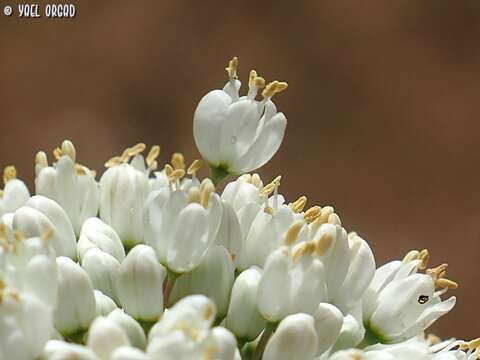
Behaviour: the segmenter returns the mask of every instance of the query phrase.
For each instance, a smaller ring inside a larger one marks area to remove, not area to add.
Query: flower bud
[[[94,290],[95,299],[96,305],[96,316],[106,316],[116,309],[117,309],[117,306],[113,300],[98,290]]]
[[[157,260],[154,250],[150,247],[146,245],[136,245],[129,253],[118,269],[116,286],[118,298],[124,310],[135,319],[145,321],[156,321],[161,315],[163,311],[163,282],[166,276],[166,270]]]
[[[132,248],[136,245],[143,242],[144,235],[143,232],[143,210],[144,204],[148,191],[148,181],[145,174],[137,170],[129,164],[123,163],[123,164],[112,166],[103,174],[100,180],[100,188],[101,192],[100,203],[100,218],[106,223],[113,227],[119,236],[126,248]]]
[[[98,218],[94,217],[86,220],[82,227],[78,244],[78,249],[79,257],[82,261],[84,255],[92,248],[98,248],[104,252],[109,254],[114,257],[121,263],[125,257],[125,250],[120,239],[113,228],[106,224]]]
[[[51,166],[46,166],[41,168],[37,168],[38,172],[35,181],[36,189],[36,193],[54,200],[63,208],[69,217],[77,236],[80,232],[81,226],[86,219],[97,214],[99,206],[99,188],[91,171],[84,166],[79,165],[75,163],[75,149],[71,141],[65,140],[62,145],[62,154],[58,160]]]
[[[55,250],[57,256],[67,256],[74,260],[77,257],[76,240],[70,220],[63,209],[54,201],[45,197],[36,195],[30,198],[25,206],[18,209],[15,213],[13,221],[13,228],[19,231],[26,237],[40,237],[48,232],[52,232],[48,235],[48,240]]]
[[[30,194],[28,189],[24,182],[16,178],[6,179],[4,175],[5,187],[2,196],[0,196],[0,215],[8,213],[12,213],[22,206],[24,206],[30,197]]]
[[[81,266],[88,274],[93,284],[94,288],[99,290],[106,295],[115,301],[118,301],[115,286],[116,277],[120,264],[117,259],[109,254],[104,252],[97,248],[93,248],[87,252],[84,256]]]
[[[177,279],[170,298],[171,304],[188,295],[201,294],[206,296],[213,300],[216,305],[218,318],[223,318],[226,314],[234,279],[234,267],[230,255],[224,246],[215,246],[210,248],[201,264],[191,272],[183,275]],[[212,284],[212,279],[216,280]]]
[[[234,360],[237,347],[237,341],[234,335],[229,331],[223,327],[217,326],[211,330],[209,338],[205,347],[208,349],[213,349],[212,352],[215,359],[222,360]]]
[[[58,281],[58,295],[57,306],[55,312],[55,326],[60,333],[65,336],[73,335],[77,332],[87,330],[90,324],[96,316],[96,306],[93,285],[87,273],[77,264],[70,259],[65,257],[57,257]]]
[[[256,339],[265,326],[265,321],[257,309],[257,291],[261,276],[261,269],[253,267],[244,271],[236,278],[232,291],[225,326],[235,334],[240,339],[247,341],[252,341]]]
[[[146,346],[146,337],[144,331],[138,322],[126,313],[121,309],[114,309],[108,316],[108,318],[116,323],[123,328],[129,339],[132,346],[143,350]]]
[[[88,335],[87,346],[92,349],[101,360],[110,360],[113,352],[118,348],[130,345],[129,339],[121,327],[112,320],[105,317],[97,317],[91,326]]]
[[[281,321],[276,331],[267,343],[263,357],[264,360],[289,360],[293,359],[304,360],[310,360],[314,358],[317,350],[317,335],[314,326],[314,319],[309,315],[299,313],[287,317]]]
[[[59,340],[50,340],[46,345],[44,351],[44,356],[45,360],[65,360],[69,359],[82,360],[99,360],[98,358],[92,350],[85,346],[80,345],[66,342]]]
[[[112,354],[110,360],[150,360],[148,356],[143,352],[138,349],[130,347],[124,346],[117,348]]]
[[[317,355],[321,355],[330,349],[335,343],[341,331],[343,322],[343,316],[341,311],[333,305],[326,303],[320,303],[314,315],[314,324],[317,335],[318,342]]]

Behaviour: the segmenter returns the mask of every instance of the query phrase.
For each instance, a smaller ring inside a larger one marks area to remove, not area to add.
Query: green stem
[[[254,354],[252,360],[261,360],[267,344],[273,332],[276,327],[276,324],[272,323],[267,323],[259,341]]]
[[[214,183],[215,187],[217,187],[219,183],[226,179],[231,175],[229,171],[227,166],[221,164],[217,166],[210,165],[211,174],[212,182]]]
[[[368,327],[366,327],[366,330],[365,335],[362,341],[358,346],[357,344],[357,348],[363,349],[369,346],[381,343],[383,344],[387,343],[387,341],[377,334],[375,331]]]
[[[82,330],[80,330],[70,335],[66,335],[64,338],[66,342],[72,343],[79,344],[83,345],[85,342],[85,336],[87,332],[88,331]]]

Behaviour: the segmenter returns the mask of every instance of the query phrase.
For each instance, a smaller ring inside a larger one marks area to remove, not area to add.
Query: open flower
[[[428,251],[412,252],[407,255],[403,262],[388,263],[377,270],[370,286],[364,297],[364,322],[370,334],[384,343],[394,343],[408,339],[420,333],[443,315],[449,312],[455,304],[456,298],[452,296],[444,301],[440,297],[450,289],[458,287],[456,283],[445,278],[447,264],[443,264],[438,267],[426,270],[426,274],[416,272],[421,269],[425,269],[428,258]]]
[[[271,99],[276,94],[286,89],[287,83],[274,81],[265,86],[265,80],[257,75],[253,69],[250,73],[248,96],[239,97],[240,81],[237,80],[237,72],[238,58],[233,58],[226,69],[230,79],[222,90],[213,90],[203,97],[196,108],[193,125],[195,141],[200,152],[212,169],[214,178],[221,179],[231,174],[242,174],[256,169],[268,162],[277,151],[282,141],[287,121],[283,113],[277,113],[277,109]],[[255,100],[258,90],[262,89],[263,100],[259,101]]]

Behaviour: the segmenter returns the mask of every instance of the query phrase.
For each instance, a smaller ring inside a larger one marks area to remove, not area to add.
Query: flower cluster
[[[285,115],[277,111],[271,97],[287,88],[287,83],[276,81],[268,83],[252,69],[250,73],[247,96],[239,96],[240,82],[237,78],[238,59],[233,58],[227,67],[228,81],[223,90],[213,90],[202,98],[194,114],[193,129],[199,151],[211,170],[211,178],[200,179],[197,175],[204,161],[185,162],[183,154],[173,153],[169,162],[159,169],[160,146],[153,146],[144,157],[146,146],[142,143],[130,147],[106,162],[106,170],[97,181],[96,172],[78,163],[75,146],[68,139],[53,151],[54,161],[50,165],[45,152],[38,152],[35,161],[35,194],[31,195],[26,185],[18,179],[14,166],[7,166],[4,171],[5,188],[0,194],[0,360],[193,360],[197,359],[236,360],[315,360],[381,359],[470,360],[480,358],[480,341],[440,340],[432,334],[424,335],[430,325],[453,308],[456,298],[444,296],[458,285],[446,277],[447,263],[432,267],[428,250],[412,250],[403,257],[378,267],[368,243],[355,232],[349,232],[332,206],[308,206],[305,195],[289,203],[280,192],[281,176],[265,183],[257,173],[249,174],[270,160],[281,144],[287,121]],[[221,193],[219,183],[228,179]],[[259,90],[263,99],[256,100]]]

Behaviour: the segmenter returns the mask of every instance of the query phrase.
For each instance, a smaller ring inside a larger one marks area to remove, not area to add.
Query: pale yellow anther
[[[286,82],[280,82],[276,80],[272,82],[271,82],[265,86],[265,88],[262,93],[262,96],[266,99],[270,98],[274,95],[283,91],[289,86]]]
[[[183,154],[179,153],[174,153],[173,156],[172,154],[171,163],[174,169],[185,169],[185,162]]]
[[[427,268],[429,259],[430,259],[430,255],[428,249],[423,249],[419,254],[419,259],[421,262],[419,269],[424,270]]]
[[[320,206],[313,206],[306,211],[304,215],[304,218],[307,223],[310,223],[316,220],[321,214],[321,210],[322,210]]]
[[[62,154],[63,156],[62,151],[60,147],[57,147],[53,150],[52,154],[53,152],[54,159],[58,161],[61,158]]]
[[[200,191],[201,193],[205,191],[206,188],[211,188],[212,186],[214,190],[215,188],[215,187],[213,183],[209,178],[206,178],[201,182],[200,187]]]
[[[443,289],[456,289],[458,288],[458,284],[456,282],[446,278],[440,278],[435,281],[435,285],[440,288]]]
[[[434,268],[428,269],[426,270],[426,274],[430,276],[435,280],[443,277],[446,276],[448,265],[447,263],[444,263]]]
[[[188,167],[187,172],[187,174],[191,176],[195,176],[196,174],[200,169],[203,165],[203,161],[199,159],[197,159],[192,162],[192,164]]]
[[[261,89],[265,87],[265,79],[262,77],[258,76],[256,71],[255,70],[251,70],[250,72],[249,79],[249,87],[252,88]]]
[[[298,213],[302,212],[307,202],[307,198],[306,196],[302,196],[297,199],[297,200],[290,204],[290,205],[294,212]]]
[[[48,161],[46,153],[42,151],[38,151],[35,158],[35,163],[40,169],[44,168],[48,166]]]
[[[146,162],[149,168],[152,169],[153,169],[153,165],[157,164],[156,163],[156,160],[158,157],[160,153],[160,147],[159,145],[155,145],[153,146],[152,146],[146,158]]]
[[[72,142],[68,140],[64,140],[61,146],[61,154],[64,155],[68,156],[72,159],[71,160],[75,162],[76,160],[76,151],[74,146]]]
[[[146,146],[144,143],[138,143],[132,147],[128,149],[128,155],[131,157],[135,156],[141,153],[145,150]]]
[[[255,187],[260,188],[262,186],[262,182],[260,176],[256,173],[254,173],[251,177],[251,182]]]
[[[289,246],[293,245],[297,240],[299,234],[303,226],[303,221],[298,221],[291,225],[286,234],[283,243],[284,245]]]
[[[185,170],[181,169],[175,169],[177,170],[173,170],[168,177],[169,181],[172,182],[176,182],[185,176]]]
[[[273,183],[269,183],[262,188],[261,193],[264,196],[268,196],[272,194],[274,190],[276,185]]]
[[[317,247],[314,241],[305,241],[301,243],[300,243],[294,250],[292,254],[292,261],[296,261],[300,258],[305,255],[310,255],[316,252]]]
[[[0,238],[5,239],[6,239],[7,235],[7,228],[6,224],[2,223],[0,223]]]
[[[322,256],[327,252],[331,245],[333,241],[332,235],[328,234],[323,234],[316,244],[316,255],[318,256]]]
[[[407,263],[411,261],[418,260],[419,258],[420,252],[417,250],[411,250],[405,255],[402,261],[403,263]]]
[[[107,169],[108,168],[118,165],[119,165],[124,162],[121,156],[115,156],[107,161],[104,165]]]
[[[225,69],[229,77],[229,78],[234,79],[232,78],[237,78],[238,60],[239,59],[235,56],[229,61],[228,65]]]
[[[255,78],[257,77],[257,73],[254,69],[250,70],[249,77],[249,87],[253,87],[255,84]]]
[[[3,180],[5,185],[10,181],[17,178],[17,172],[15,167],[10,165],[5,167],[3,173]]]
[[[207,184],[203,186],[200,191],[201,195],[201,200],[200,202],[203,207],[206,208],[208,207],[210,196],[215,190],[214,186],[211,182],[209,183],[204,183]]]
[[[264,208],[264,212],[267,214],[272,215],[273,213],[273,208],[269,206],[267,206]]]
[[[189,203],[201,203],[201,196],[200,189],[197,187],[193,187],[189,189],[188,195],[188,199]]]
[[[4,279],[2,278],[4,277],[0,277],[0,291],[6,288],[6,283]]]
[[[41,236],[41,241],[42,239],[45,243],[46,242],[50,239],[54,232],[54,229],[50,227],[46,229]]]
[[[166,164],[164,168],[165,174],[168,178],[172,174],[174,170],[170,164]]]
[[[327,221],[330,224],[332,224],[341,226],[341,221],[339,215],[335,213],[331,214],[330,214]]]
[[[25,238],[22,232],[18,230],[14,230],[13,232],[13,236],[15,241],[18,242],[22,241]]]
[[[204,320],[210,320],[214,314],[214,310],[213,307],[209,306],[207,306],[206,310],[205,308],[204,317],[203,315]]]
[[[87,174],[87,170],[89,170],[84,166],[79,164],[75,164],[75,170],[78,175],[85,175]]]
[[[328,223],[328,220],[331,214],[332,215],[334,212],[334,208],[331,206],[326,206],[322,208],[321,207],[320,219],[322,223]]]
[[[480,348],[480,338],[476,338],[468,342],[468,347],[471,351],[472,350]]]

